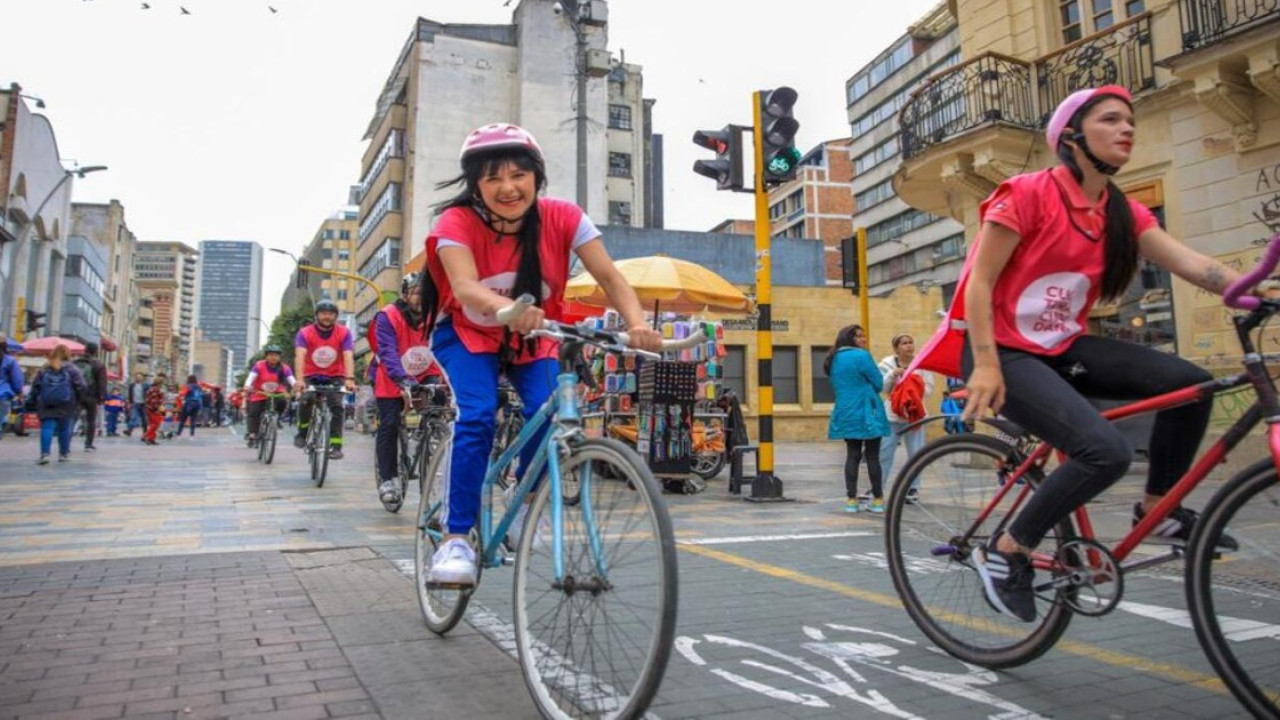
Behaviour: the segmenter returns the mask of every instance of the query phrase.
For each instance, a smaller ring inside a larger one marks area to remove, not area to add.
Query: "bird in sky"
[[[184,7],[180,6],[180,13],[183,15],[190,15],[191,13]]]
[[[146,10],[151,8],[150,4],[149,4],[145,2],[141,3],[141,9]]]
[[[269,6],[268,7],[269,11],[274,14],[274,13],[278,13],[278,11],[275,7]]]

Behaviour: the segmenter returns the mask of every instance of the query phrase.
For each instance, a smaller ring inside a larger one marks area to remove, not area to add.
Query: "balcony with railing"
[[[1178,5],[1183,51],[1191,51],[1217,43],[1238,32],[1244,32],[1268,23],[1280,21],[1280,0],[1179,0]]]
[[[1046,153],[1039,136],[1053,107],[1074,90],[1106,84],[1124,85],[1134,95],[1156,88],[1155,65],[1150,13],[1144,13],[1029,62],[990,51],[929,77],[911,96],[899,113],[902,162],[892,183],[898,195],[917,209],[962,220],[964,203],[953,203],[953,191],[977,200],[985,198],[1002,180],[1039,164],[1035,153]]]

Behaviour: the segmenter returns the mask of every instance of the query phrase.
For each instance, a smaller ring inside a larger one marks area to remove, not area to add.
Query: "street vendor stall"
[[[696,334],[705,340],[692,348],[651,361],[602,355],[589,357],[597,388],[588,393],[589,408],[586,418],[596,431],[629,442],[647,460],[649,467],[670,492],[698,492],[723,469],[727,456],[725,420],[727,415],[717,401],[723,392],[723,327],[717,322],[690,320],[689,315],[708,311],[749,313],[752,303],[742,292],[712,271],[693,263],[662,255],[614,261],[644,304],[653,303],[653,325],[668,339],[684,339]],[[584,273],[569,281],[565,297],[583,305],[603,307],[606,297],[589,274]],[[606,328],[618,329],[620,317],[610,310],[594,321]]]

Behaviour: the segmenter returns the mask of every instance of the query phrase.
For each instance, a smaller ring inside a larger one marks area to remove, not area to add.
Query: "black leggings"
[[[846,492],[848,498],[853,499],[857,497],[857,486],[859,466],[865,456],[866,459],[872,494],[876,498],[883,498],[882,477],[882,471],[879,455],[882,438],[872,438],[870,439],[845,439],[847,454],[844,469]]]
[[[1007,397],[1001,414],[1069,456],[1045,481],[1008,528],[1012,538],[1024,546],[1035,547],[1052,527],[1121,478],[1129,468],[1133,451],[1117,427],[1106,420],[1086,398],[1136,401],[1213,379],[1207,371],[1179,357],[1129,342],[1085,335],[1077,339],[1066,352],[1053,358],[1000,347],[999,356]],[[1211,396],[1199,402],[1157,412],[1150,440],[1150,458],[1146,492],[1163,496],[1189,468],[1206,430],[1212,408]],[[974,366],[967,339],[963,355],[962,372],[968,378]]]

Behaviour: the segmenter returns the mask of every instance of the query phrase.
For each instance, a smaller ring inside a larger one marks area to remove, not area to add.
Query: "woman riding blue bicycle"
[[[446,538],[431,560],[430,582],[467,585],[476,583],[476,557],[466,538],[476,521],[483,478],[493,442],[499,373],[504,371],[522,398],[526,419],[539,408],[554,389],[558,366],[555,344],[544,338],[528,342],[520,335],[542,327],[544,319],[561,320],[564,314],[564,288],[569,276],[570,252],[575,252],[626,321],[632,344],[642,350],[659,350],[662,337],[645,323],[643,311],[635,294],[615,268],[594,225],[581,208],[565,200],[538,196],[548,182],[541,148],[530,133],[513,124],[490,124],[472,131],[463,142],[460,154],[461,176],[438,187],[462,186],[458,194],[438,207],[439,219],[426,242],[427,272],[423,274],[422,299],[425,316],[436,322],[431,334],[433,352],[453,390],[458,412],[452,443],[452,459],[445,494]],[[537,306],[528,309],[506,328],[493,315],[525,293],[537,299]],[[526,467],[539,443],[530,442],[520,468]],[[518,517],[512,530],[520,531]]]
[[[1028,554],[1056,524],[1125,475],[1133,452],[1119,430],[1085,398],[1144,399],[1211,379],[1209,372],[1183,359],[1138,344],[1083,334],[1090,311],[1099,298],[1116,299],[1126,292],[1141,256],[1202,289],[1220,295],[1240,274],[1182,244],[1163,230],[1149,209],[1130,199],[1109,179],[1131,159],[1135,130],[1131,95],[1125,88],[1111,85],[1072,93],[1054,110],[1046,130],[1046,141],[1061,163],[1050,169],[1018,176],[1002,183],[980,207],[982,222],[946,320],[912,365],[967,379],[966,421],[997,412],[1069,456],[1046,479],[1009,526],[973,557],[992,607],[1028,622],[1035,620],[1034,572]],[[1152,451],[1144,500],[1134,505],[1134,523],[1143,517],[1189,468],[1205,432],[1211,411],[1211,396],[1202,401],[1157,413],[1151,440]],[[1198,514],[1180,507],[1153,533],[1167,539],[1188,540]]]

